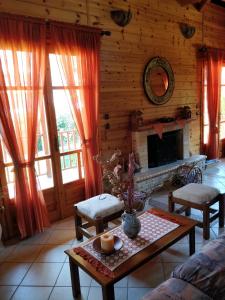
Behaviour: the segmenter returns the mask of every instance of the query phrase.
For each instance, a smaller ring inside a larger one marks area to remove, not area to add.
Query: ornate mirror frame
[[[144,88],[146,95],[151,102],[157,105],[161,105],[165,103],[169,100],[172,95],[174,89],[175,83],[174,74],[171,67],[169,63],[165,58],[159,57],[153,57],[147,64],[144,71]],[[150,85],[149,79],[151,70],[156,67],[160,67],[166,72],[168,79],[168,87],[166,91],[163,95],[159,96],[155,95]]]

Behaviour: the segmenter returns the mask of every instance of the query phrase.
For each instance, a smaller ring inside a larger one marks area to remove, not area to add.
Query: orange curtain
[[[37,232],[43,231],[44,227],[49,225],[47,211],[42,193],[38,186],[34,167],[37,133],[37,123],[38,109],[40,102],[43,98],[43,91],[45,72],[45,57],[46,29],[45,24],[38,23],[34,23],[25,19],[23,20],[14,18],[2,17],[0,20],[0,122],[0,130],[3,140],[10,155],[13,161],[15,176],[15,205],[17,213],[17,220],[21,238],[33,235]]]
[[[70,26],[64,26],[60,24],[52,23],[50,27],[51,45],[57,55],[57,61],[62,71],[61,75],[65,80],[67,86],[79,86],[80,96],[74,89],[70,89],[70,102],[71,109],[82,143],[82,152],[85,176],[85,190],[87,198],[99,194],[101,190],[100,171],[99,165],[93,160],[93,156],[99,153],[99,138],[98,133],[99,111],[99,63],[100,41],[100,30],[84,30],[78,27]],[[75,71],[77,67],[77,72]]]
[[[205,153],[208,159],[218,158],[219,154],[218,125],[218,118],[220,101],[221,93],[220,88],[221,90],[221,76],[223,57],[223,52],[218,49],[208,49],[204,61],[204,66],[207,70],[206,75],[207,73],[207,104],[208,108],[209,126],[209,133],[208,142],[205,148]]]

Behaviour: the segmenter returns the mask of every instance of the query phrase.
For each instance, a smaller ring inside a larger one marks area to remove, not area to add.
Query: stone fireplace
[[[151,154],[151,149],[157,152],[158,149],[155,147],[164,144],[165,147],[166,142],[170,144],[176,142],[177,159],[182,159],[189,158],[190,154],[189,153],[189,124],[187,123],[182,127],[178,124],[173,123],[173,125],[164,123],[162,131],[162,135],[161,139],[159,135],[155,130],[153,125],[152,128],[143,130],[141,129],[132,132],[132,145],[134,153],[137,155],[140,165],[143,170],[148,170],[148,168],[155,167],[172,162],[168,157],[168,162],[155,164],[151,160],[153,156],[156,156],[155,152]],[[177,137],[171,137],[175,131],[177,133]],[[167,145],[165,149],[161,151],[166,152],[167,148],[171,145]],[[164,152],[159,155],[163,156]]]
[[[156,167],[170,163],[175,162],[178,160],[183,159],[183,145],[182,141],[183,137],[183,131],[184,130],[180,129],[179,130],[175,130],[166,132],[162,134],[162,135],[161,139],[158,134],[153,134],[148,136],[147,139],[148,164],[148,168]]]
[[[132,149],[137,158],[141,168],[140,172],[136,173],[134,178],[136,187],[139,190],[146,191],[153,190],[157,187],[162,186],[165,180],[166,180],[175,174],[178,167],[184,164],[197,164],[201,169],[205,169],[205,164],[206,156],[202,155],[198,155],[190,156],[189,139],[189,122],[176,122],[157,124],[141,127],[136,130],[132,131]]]

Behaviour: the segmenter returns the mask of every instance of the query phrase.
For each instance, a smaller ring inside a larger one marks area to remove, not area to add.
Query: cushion
[[[78,211],[87,216],[90,218],[94,219],[98,217],[105,217],[117,212],[118,212],[123,209],[124,206],[123,201],[121,201],[116,197],[112,195],[104,193],[105,194],[98,195],[84,201],[80,202],[74,205],[77,207]]]
[[[202,248],[200,252],[192,256],[184,263],[176,268],[172,273],[172,277],[184,280],[190,283],[215,300],[220,300],[225,299],[225,235],[223,235],[216,239],[211,241]]]
[[[198,289],[192,285],[182,280],[174,278],[171,278],[161,284],[156,288],[152,291],[145,295],[142,300],[211,300],[213,299],[209,297],[203,293]]]
[[[188,201],[193,203],[202,204],[209,202],[217,196],[220,192],[219,190],[213,187],[211,187],[207,185],[202,184],[190,183],[180,188],[173,192],[173,197]]]

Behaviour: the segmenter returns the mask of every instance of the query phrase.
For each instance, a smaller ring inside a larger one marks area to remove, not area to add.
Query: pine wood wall
[[[112,33],[110,37],[102,36],[101,57],[101,82],[100,103],[101,121],[100,125],[101,131],[101,147],[104,152],[111,152],[115,147],[127,152],[131,150],[130,135],[128,128],[129,113],[136,109],[144,111],[144,119],[153,119],[165,116],[174,116],[178,106],[188,105],[191,107],[194,120],[191,124],[190,137],[192,154],[200,152],[200,116],[196,114],[200,106],[200,83],[201,77],[197,69],[196,49],[203,41],[206,45],[225,49],[225,9],[208,4],[202,12],[198,12],[192,5],[182,7],[176,0],[163,1],[159,0],[63,0],[0,0],[0,11],[68,22],[100,27],[104,30],[110,30]],[[145,96],[142,84],[143,71],[147,62],[154,56],[161,56],[166,58],[171,65],[175,75],[175,89],[171,99],[165,105],[157,106],[150,103]],[[114,9],[128,9],[132,10],[133,17],[129,25],[124,28],[119,27],[110,19],[110,11]],[[196,32],[193,38],[185,39],[181,33],[179,27],[179,22],[185,22],[196,27]],[[105,114],[109,114],[108,120],[103,119]],[[104,129],[108,122],[111,129]],[[202,24],[204,15],[204,31]]]

